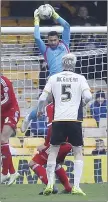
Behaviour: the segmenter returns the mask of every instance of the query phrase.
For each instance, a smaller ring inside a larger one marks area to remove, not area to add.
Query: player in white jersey
[[[42,115],[41,114],[44,110],[45,102],[48,96],[48,93],[52,93],[52,94],[54,98],[55,105],[54,120],[52,126],[52,132],[50,152],[48,158],[47,164],[47,168],[48,184],[44,192],[45,195],[51,194],[53,190],[54,178],[54,174],[56,163],[56,159],[59,149],[61,143],[65,141],[66,138],[68,138],[68,142],[72,144],[73,145],[74,157],[74,185],[72,189],[72,193],[75,194],[80,194],[85,195],[85,194],[81,189],[79,186],[83,168],[83,162],[82,147],[83,143],[82,132],[82,125],[81,123],[83,119],[83,115],[82,110],[83,106],[85,105],[91,100],[92,96],[87,81],[84,76],[74,73],[76,62],[76,57],[75,55],[70,53],[70,54],[65,55],[62,59],[62,63],[64,71],[60,73],[54,75],[50,77],[39,100],[38,111],[38,115]]]

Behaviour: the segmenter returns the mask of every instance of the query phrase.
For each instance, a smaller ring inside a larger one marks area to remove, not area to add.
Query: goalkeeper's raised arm
[[[42,54],[43,56],[46,50],[46,46],[44,42],[43,41],[40,36],[39,25],[40,22],[38,9],[36,9],[34,13],[34,24],[35,28],[34,32],[34,36],[36,40],[37,46],[38,46],[40,51]]]
[[[50,76],[59,72],[61,72],[63,71],[62,67],[62,63],[61,61],[63,56],[69,52],[70,33],[70,26],[68,22],[67,22],[56,13],[52,6],[51,5],[52,11],[52,16],[54,20],[55,20],[63,26],[62,41],[59,40],[59,36],[57,32],[55,27],[55,31],[52,31],[48,33],[48,45],[47,47],[43,41],[40,36],[39,25],[40,20],[39,17],[38,8],[34,13],[34,22],[35,26],[34,35],[36,40],[37,46],[38,46],[40,51],[44,57],[48,65],[49,72]]]

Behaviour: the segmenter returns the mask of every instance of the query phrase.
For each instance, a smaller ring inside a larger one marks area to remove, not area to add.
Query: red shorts
[[[8,125],[12,127],[14,129],[16,129],[16,126],[19,120],[20,116],[19,108],[18,110],[16,109],[12,109],[14,108],[10,109],[11,110],[7,111],[7,113],[5,113],[5,116],[1,116],[1,132],[2,130],[4,126],[4,125]]]
[[[57,163],[59,163],[63,162],[68,153],[71,151],[72,147],[73,146],[69,143],[64,143],[64,144],[60,146],[60,148],[57,159]],[[32,159],[36,164],[42,165],[46,165],[47,163],[48,156],[49,152],[49,147],[47,147],[46,150],[45,150],[41,152],[38,153],[40,154],[36,154]]]

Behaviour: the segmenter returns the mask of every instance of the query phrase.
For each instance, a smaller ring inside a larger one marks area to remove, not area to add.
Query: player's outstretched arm
[[[85,106],[88,102],[92,100],[92,95],[90,91],[90,88],[87,82],[87,81],[84,76],[82,76],[81,83],[82,97],[83,102],[83,106]]]
[[[41,114],[45,112],[45,107],[46,101],[49,95],[50,92],[51,94],[51,77],[50,77],[46,85],[45,86],[45,87],[39,99],[37,109],[37,116],[41,116]]]
[[[40,22],[38,9],[37,8],[34,12],[34,27],[35,25],[34,31],[34,35],[37,45],[38,46],[40,51],[43,56],[46,50],[46,46],[44,42],[41,38],[40,36],[39,25]]]
[[[45,110],[45,106],[48,95],[48,93],[44,91],[43,92],[40,97],[38,103],[37,111],[37,115],[38,117],[42,115],[43,114]]]
[[[85,89],[83,92],[82,96],[83,100],[82,98],[83,102],[83,106],[85,106],[90,100],[91,102],[92,96],[92,95],[89,89]]]
[[[53,19],[57,21],[60,25],[64,27],[62,35],[62,40],[69,48],[70,38],[70,26],[68,22],[66,21],[61,17],[57,14],[57,11],[56,13],[54,9],[51,5],[47,4],[48,5],[52,8],[53,13],[52,14]]]

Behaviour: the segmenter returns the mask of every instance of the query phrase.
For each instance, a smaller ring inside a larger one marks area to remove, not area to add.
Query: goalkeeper
[[[59,40],[59,36],[57,32],[56,31],[52,31],[48,33],[48,46],[46,46],[44,42],[41,38],[40,36],[39,25],[40,22],[38,9],[35,10],[34,15],[34,24],[35,26],[34,35],[37,45],[38,46],[41,53],[44,57],[44,58],[48,65],[49,74],[50,76],[52,75],[60,72],[63,71],[62,66],[62,61],[61,63],[62,58],[65,54],[69,53],[69,49],[70,35],[70,25],[62,18],[56,13],[52,6],[48,5],[52,8],[52,18],[58,22],[61,26],[63,26],[62,41]]]

